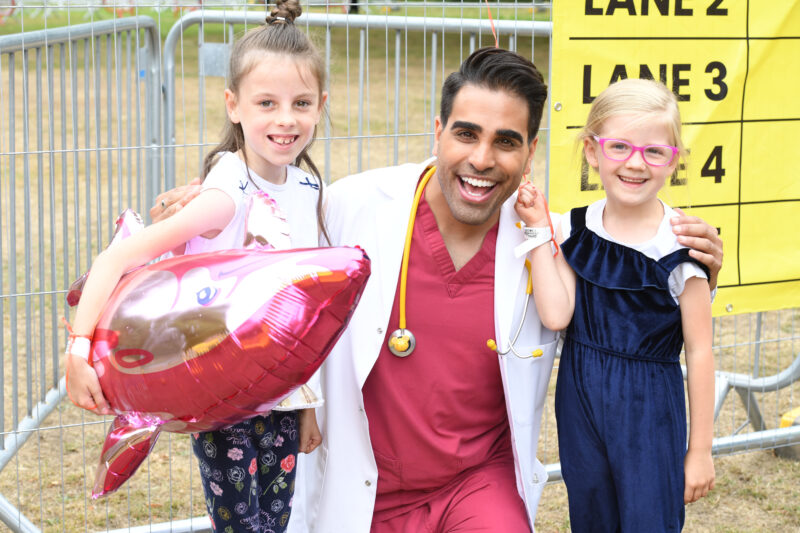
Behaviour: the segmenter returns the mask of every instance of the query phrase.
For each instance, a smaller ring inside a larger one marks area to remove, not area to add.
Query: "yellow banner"
[[[662,80],[678,97],[683,123],[683,140],[691,152],[685,167],[662,190],[663,201],[700,217],[717,227],[724,242],[724,261],[713,309],[715,316],[800,306],[800,95],[800,2],[793,0],[750,1],[746,0],[561,0],[554,2],[550,124],[551,132],[549,194],[552,210],[560,212],[595,201],[604,196],[598,175],[584,165],[575,139],[586,118],[592,99],[610,83],[626,77],[647,77]]]

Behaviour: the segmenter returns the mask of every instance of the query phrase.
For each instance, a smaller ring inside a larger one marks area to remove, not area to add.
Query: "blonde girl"
[[[170,250],[184,248],[187,254],[242,247],[244,238],[245,214],[248,197],[261,189],[276,201],[288,220],[292,247],[318,246],[321,181],[319,173],[307,153],[326,101],[324,64],[316,48],[292,22],[302,13],[297,0],[279,0],[263,26],[247,32],[233,47],[229,70],[229,85],[223,94],[228,120],[222,142],[205,159],[203,188],[199,195],[173,216],[148,227],[136,235],[109,247],[95,259],[74,319],[73,332],[66,355],[68,393],[76,405],[105,415],[112,412],[101,390],[96,373],[87,360],[89,343],[75,339],[90,339],[104,304],[124,273]],[[274,411],[221,430],[193,435],[192,442],[198,458],[208,511],[215,531],[285,531],[294,487],[296,453],[311,451],[322,441],[312,408],[299,411]],[[311,175],[296,166],[303,163],[311,170]]]
[[[705,496],[715,483],[712,457],[714,373],[711,346],[711,310],[707,270],[677,242],[669,221],[679,215],[656,196],[685,153],[680,134],[680,118],[675,97],[663,84],[649,80],[629,79],[614,83],[597,96],[579,138],[588,164],[598,172],[607,196],[601,200],[563,215],[557,237],[564,253],[554,257],[549,246],[539,246],[530,252],[537,309],[546,328],[568,330],[559,365],[556,402],[561,467],[569,498],[570,523],[573,531],[642,532],[680,531],[684,521],[684,505]],[[521,185],[516,209],[526,226],[545,227],[549,221],[542,195],[530,183]],[[679,355],[685,345],[691,429],[687,449],[684,387]]]

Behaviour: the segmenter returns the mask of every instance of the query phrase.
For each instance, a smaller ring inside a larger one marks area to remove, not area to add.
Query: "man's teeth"
[[[488,188],[493,186],[494,184],[492,181],[479,179],[468,177],[462,176],[461,179],[466,183],[472,186],[477,187],[484,187]]]

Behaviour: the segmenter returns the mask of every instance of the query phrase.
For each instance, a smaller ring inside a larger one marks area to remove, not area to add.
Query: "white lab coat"
[[[372,260],[371,276],[349,326],[323,366],[322,376],[325,405],[317,411],[324,442],[318,450],[303,459],[298,476],[289,532],[338,533],[369,533],[375,499],[378,471],[372,450],[361,390],[380,352],[388,325],[399,276],[404,240],[415,187],[428,162],[374,170],[340,180],[327,189],[326,223],[334,245],[358,245],[364,249]],[[531,300],[525,324],[515,345],[518,352],[530,354],[537,349],[544,351],[541,357],[522,359],[512,355],[498,356],[511,428],[518,490],[525,503],[531,525],[547,475],[536,454],[541,419],[557,343],[557,335],[542,326]],[[502,206],[495,258],[495,323],[496,341],[501,351],[506,350],[522,315],[527,277],[523,258],[515,258],[512,249],[525,238],[515,225],[518,220],[513,208],[514,196]]]

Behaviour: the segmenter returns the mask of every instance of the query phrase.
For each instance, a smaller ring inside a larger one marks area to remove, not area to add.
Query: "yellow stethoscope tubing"
[[[432,166],[426,172],[420,182],[416,190],[408,223],[405,240],[401,266],[399,304],[399,317],[398,321],[400,330],[406,330],[406,293],[408,273],[408,266],[415,219],[424,189],[430,179],[436,171],[436,167]]]

